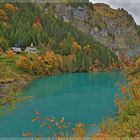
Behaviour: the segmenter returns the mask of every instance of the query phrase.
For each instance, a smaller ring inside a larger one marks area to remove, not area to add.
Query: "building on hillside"
[[[115,53],[115,54],[120,60],[120,54],[119,50],[116,50]]]
[[[37,49],[34,47],[27,47],[25,50],[26,53],[32,54],[36,54],[37,53]]]
[[[11,48],[13,52],[17,53],[21,53],[22,51],[20,47],[13,47]]]

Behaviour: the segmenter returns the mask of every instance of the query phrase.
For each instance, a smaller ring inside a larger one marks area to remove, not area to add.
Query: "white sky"
[[[111,6],[111,7],[116,9],[117,8],[123,8],[129,12],[133,17],[135,19],[136,23],[140,25],[140,0],[90,0],[90,2],[97,3],[105,3]]]

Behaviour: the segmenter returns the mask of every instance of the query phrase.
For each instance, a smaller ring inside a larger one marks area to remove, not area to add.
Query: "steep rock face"
[[[132,57],[139,53],[140,53],[140,36],[138,31],[138,27],[135,22],[132,16],[128,14],[128,12],[123,9],[120,9],[116,10],[109,7],[108,5],[99,3],[100,4],[90,4],[92,3],[84,4],[64,4],[60,3],[62,4],[53,4],[51,9],[56,18],[60,18],[61,19],[65,21],[63,22],[68,22],[83,32],[87,33],[94,37],[97,41],[101,43],[105,46],[111,49],[116,52],[117,51],[121,52],[130,57]],[[46,12],[50,11],[47,6],[46,8]]]

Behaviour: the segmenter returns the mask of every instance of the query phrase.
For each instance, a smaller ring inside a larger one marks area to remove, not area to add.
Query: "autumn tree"
[[[32,61],[30,60],[31,59],[25,56],[20,56],[18,60],[16,62],[17,66],[23,70],[28,72],[31,73],[32,73]]]
[[[9,10],[8,11],[13,13],[17,11],[18,8],[14,6],[14,5],[10,3],[7,3],[4,5],[5,9]]]
[[[0,10],[0,19],[5,20],[9,19],[8,18],[8,17],[5,11],[1,9]]]
[[[44,70],[43,69],[43,63],[44,65],[43,58],[42,57],[37,55],[38,56],[33,56],[32,59],[32,69],[33,73],[37,75],[41,75],[45,74]]]
[[[49,75],[57,72],[61,71],[62,63],[63,65],[63,60],[61,56],[56,54],[53,53],[55,52],[49,51],[51,52],[47,52],[44,56],[43,58],[44,62],[44,68],[45,72],[49,74]]]
[[[6,53],[7,57],[11,58],[12,57],[16,54],[13,52],[14,51],[10,49],[6,51]]]
[[[140,66],[140,58],[137,58],[136,62],[135,60],[135,64],[136,66]]]
[[[0,13],[0,36],[2,36],[6,39],[8,39],[8,43],[12,48],[16,43],[19,46],[24,48],[28,46],[29,46],[32,41],[35,46],[39,46],[40,50],[42,50],[41,45],[42,43],[45,47],[46,45],[46,50],[48,50],[52,51],[56,54],[69,57],[71,61],[73,57],[73,64],[74,66],[83,70],[88,69],[89,65],[97,59],[98,60],[99,60],[102,67],[107,67],[112,64],[114,59],[114,62],[117,62],[117,59],[113,53],[108,49],[104,47],[104,46],[97,42],[90,36],[81,32],[75,28],[74,28],[69,24],[65,23],[52,15],[53,14],[45,14],[43,11],[43,7],[39,7],[36,3],[24,3],[20,4],[6,3],[5,5],[1,6]],[[90,47],[90,50],[86,49],[87,43]],[[18,9],[17,11],[16,5],[18,5]],[[85,1],[80,1],[83,2]]]

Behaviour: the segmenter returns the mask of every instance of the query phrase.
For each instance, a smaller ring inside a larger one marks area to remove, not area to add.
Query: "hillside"
[[[118,50],[123,54],[124,52],[126,56],[133,57],[136,55],[139,54],[140,50],[140,37],[138,29],[139,28],[136,24],[133,18],[126,10],[122,9],[115,10],[115,9],[110,8],[110,6],[100,3],[96,4],[86,3],[88,4],[83,3],[77,4],[66,4],[62,3],[60,4],[51,4],[52,13],[58,18],[64,21],[65,22],[69,23],[81,31],[90,35],[97,41],[101,43],[108,48],[109,48],[115,52]],[[51,11],[47,5],[45,9],[46,13]]]
[[[99,71],[112,70],[120,68],[119,62],[116,55],[111,51],[95,40],[89,35],[81,32],[69,24],[64,22],[60,19],[56,18],[52,13],[45,13],[43,8],[40,4],[36,3],[10,3],[4,2],[0,4],[0,67],[0,87],[1,97],[8,96],[9,91],[14,92],[23,88],[26,84],[37,76],[48,75],[53,75],[58,73],[71,72],[80,72]],[[37,48],[38,52],[37,54],[29,54],[24,51],[31,43]],[[22,53],[16,54],[10,49],[13,47],[19,47],[22,49]]]
[[[8,3],[1,3],[0,6],[0,13],[1,11],[0,20],[0,30],[1,28],[0,36],[1,38],[0,43],[1,49],[6,50],[10,48],[10,47],[17,46],[22,48],[23,49],[30,45],[31,41],[41,52],[45,52],[44,48],[45,49],[53,51],[58,54],[63,56],[74,55],[76,58],[75,63],[77,68],[75,69],[79,69],[79,67],[87,67],[82,70],[86,70],[91,66],[98,61],[99,61],[100,65],[104,67],[108,67],[112,64],[117,63],[117,57],[108,49],[93,39],[90,35],[83,33],[72,26],[68,23],[66,23],[61,20],[57,18],[51,13],[46,13],[44,12],[44,8],[40,5],[36,3],[21,3],[23,4],[17,3],[12,4]],[[82,57],[83,59],[80,58]]]

